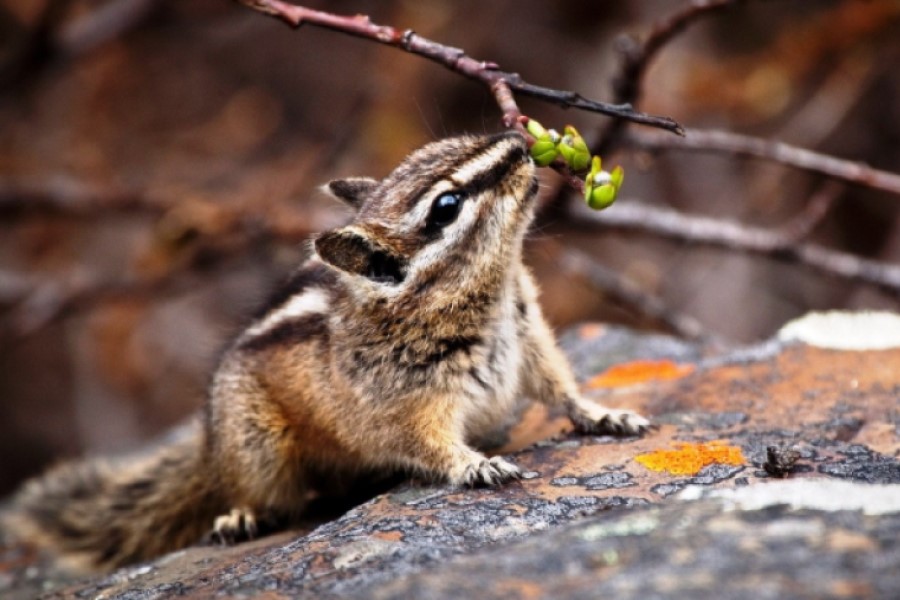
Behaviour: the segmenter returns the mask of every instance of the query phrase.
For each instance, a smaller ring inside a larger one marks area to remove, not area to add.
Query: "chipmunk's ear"
[[[355,209],[358,209],[372,190],[380,183],[375,179],[363,177],[350,178],[334,180],[322,187],[326,192],[343,201]]]
[[[324,233],[315,239],[314,246],[317,254],[325,262],[348,273],[359,275],[380,283],[396,284],[402,282],[405,276],[403,261],[386,250],[377,246],[361,229],[353,225]]]

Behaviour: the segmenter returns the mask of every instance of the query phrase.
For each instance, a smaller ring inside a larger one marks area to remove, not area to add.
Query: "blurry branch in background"
[[[65,179],[44,179],[38,182],[0,182],[0,219],[27,219],[35,215],[78,217],[137,212],[158,215],[154,241],[173,257],[164,270],[116,281],[101,281],[95,276],[32,276],[0,271],[0,307],[8,312],[14,333],[28,333],[61,317],[111,299],[155,297],[188,288],[206,263],[241,255],[261,243],[296,243],[322,228],[320,223],[276,203],[236,207],[174,198],[156,198],[138,191],[107,188]],[[639,100],[646,70],[660,50],[695,21],[748,0],[695,0],[654,24],[646,36],[619,41],[624,60],[614,83],[615,104],[587,100],[576,93],[533,85],[489,61],[476,61],[460,49],[446,46],[406,31],[372,23],[366,15],[340,16],[274,0],[237,0],[242,4],[297,27],[306,23],[388,45],[433,61],[488,88],[500,109],[505,127],[523,130],[516,94],[522,94],[567,108],[575,108],[615,117],[598,135],[600,152],[609,153],[623,146],[652,152],[691,151],[754,157],[900,195],[900,176],[861,164],[775,141],[722,131],[691,130],[685,138],[654,132],[625,130],[633,122],[683,134],[676,121],[635,111],[630,104]],[[798,216],[773,230],[747,226],[731,221],[690,215],[629,200],[622,201],[612,210],[601,213],[557,202],[555,210],[576,225],[609,230],[633,231],[690,243],[768,257],[814,269],[831,276],[873,285],[900,297],[900,266],[859,257],[805,241],[845,189],[842,185],[829,180],[815,193]],[[75,53],[86,51],[142,22],[159,0],[112,0],[66,27],[61,26],[69,0],[51,0],[32,41],[38,49],[55,39]],[[694,319],[679,313],[587,255],[571,249],[561,249],[559,262],[562,269],[586,280],[609,297],[688,339],[714,340]],[[327,164],[343,145],[337,142],[314,155]],[[574,177],[563,172],[571,187]]]
[[[827,215],[837,200],[846,189],[844,185],[834,181],[826,181],[810,198],[800,214],[781,225],[778,229],[787,240],[799,242],[810,236]]]
[[[461,49],[447,46],[420,36],[411,30],[402,31],[392,27],[372,23],[367,15],[342,16],[276,0],[236,0],[250,8],[279,19],[296,28],[306,24],[325,28],[397,48],[439,63],[452,71],[479,82],[488,87],[496,99],[503,113],[503,124],[509,128],[517,127],[521,113],[515,102],[513,94],[518,93],[567,108],[572,108],[601,114],[662,129],[679,134],[683,133],[681,126],[672,119],[634,111],[630,104],[611,104],[588,99],[575,92],[549,88],[528,83],[518,74],[500,70],[499,65],[490,61],[479,61],[470,57]]]
[[[632,35],[625,34],[618,37],[616,41],[616,48],[621,56],[621,65],[618,74],[613,77],[613,93],[615,103],[637,104],[641,99],[644,76],[652,60],[665,45],[698,19],[720,10],[748,1],[746,0],[692,0],[687,5],[652,25],[648,34],[641,40]],[[602,156],[618,145],[619,138],[627,123],[623,121],[615,120],[609,122],[597,137],[601,143],[593,145],[595,151]]]
[[[206,204],[202,207],[175,206],[162,217],[160,236],[173,238],[172,244],[178,246],[181,258],[162,274],[125,281],[101,281],[82,273],[63,281],[0,271],[0,306],[13,307],[11,330],[18,335],[28,334],[57,319],[113,299],[156,297],[190,289],[196,282],[188,276],[198,271],[198,261],[206,264],[242,255],[257,244],[272,242],[297,243],[321,228],[318,224],[280,212],[263,211],[256,207],[241,209]],[[810,200],[802,213],[777,230],[747,227],[730,221],[690,216],[629,201],[620,204],[616,210],[599,213],[582,207],[570,209],[573,223],[647,233],[686,242],[764,255],[814,268],[830,275],[871,284],[900,296],[900,267],[866,259],[802,242],[823,218],[844,187],[831,183],[824,185]],[[715,337],[691,318],[673,310],[629,280],[600,265],[591,257],[574,249],[561,250],[559,263],[561,268],[588,281],[615,301],[625,304],[640,314],[659,322],[672,332],[690,339],[715,341]]]
[[[649,150],[676,150],[718,153],[755,157],[900,195],[900,175],[879,170],[862,163],[846,160],[776,141],[724,131],[691,129],[681,138],[633,132],[621,139],[628,121],[614,120],[598,135],[599,143],[592,144],[592,150],[602,155],[623,144],[635,148]],[[689,4],[651,26],[650,32],[641,40],[632,35],[620,36],[617,46],[621,54],[621,66],[613,81],[615,101],[621,103],[637,103],[641,96],[644,76],[650,63],[662,47],[700,18],[749,1],[745,0],[692,0]]]
[[[656,22],[642,41],[630,35],[622,35],[615,41],[622,58],[621,72],[613,79],[613,91],[616,103],[634,103],[640,100],[643,77],[650,63],[657,53],[670,41],[698,19],[716,11],[733,6],[748,0],[693,0],[684,7]]]
[[[30,31],[24,34],[16,47],[8,52],[8,57],[0,66],[0,89],[5,88],[27,77],[34,68],[46,62],[54,52],[53,38],[64,20],[72,0],[48,0],[47,4]]]
[[[614,210],[601,213],[587,210],[583,206],[566,208],[574,220],[616,230],[632,230],[694,244],[708,245],[739,252],[754,253],[805,266],[833,276],[875,285],[895,296],[900,296],[900,267],[888,263],[870,260],[803,241],[830,211],[843,186],[832,181],[824,185],[810,200],[802,214],[775,230],[744,226],[731,221],[684,215],[672,210],[629,201],[620,203]],[[875,169],[865,164],[843,159],[776,141],[724,131],[688,129],[685,136],[678,138],[634,131],[626,133],[628,121],[614,120],[599,130],[591,147],[594,152],[606,155],[622,146],[655,152],[669,150],[717,153],[759,158],[844,181],[900,195],[900,175]],[[651,62],[663,46],[699,19],[749,0],[693,0],[688,4],[656,22],[642,39],[629,35],[619,37],[618,48],[621,53],[621,66],[613,80],[614,102],[636,104],[640,100],[644,77]],[[594,283],[615,297],[621,283],[608,276],[605,282],[599,276]],[[630,303],[651,315],[637,298]],[[589,271],[584,261],[590,257],[582,257],[582,270]],[[560,207],[558,197],[550,202]]]
[[[724,131],[690,129],[684,138],[673,139],[668,136],[648,135],[637,132],[628,133],[623,144],[643,150],[673,150],[727,154],[760,158],[802,170],[813,172],[844,181],[900,195],[900,175],[873,168],[866,164],[843,159],[776,141]]]
[[[18,48],[0,68],[0,89],[10,86],[25,78],[32,77],[53,60],[66,60],[78,57],[130,31],[148,19],[160,4],[162,0],[112,0],[67,24],[66,19],[73,0],[49,0],[37,23],[24,37]]]
[[[126,299],[156,299],[196,288],[201,275],[215,265],[269,243],[298,244],[325,227],[314,218],[275,204],[240,207],[197,201],[151,201],[135,193],[97,191],[96,197],[86,193],[87,187],[69,183],[70,193],[60,199],[49,193],[30,192],[36,203],[26,206],[18,199],[12,204],[4,193],[0,193],[0,217],[14,215],[23,218],[39,215],[55,215],[71,217],[115,215],[140,210],[159,214],[150,248],[144,249],[147,256],[165,256],[165,268],[152,269],[150,273],[137,271],[122,279],[107,280],[82,270],[66,275],[50,274],[42,275],[26,274],[0,269],[0,310],[6,310],[7,331],[16,336],[28,335],[57,320],[108,301]]]
[[[583,278],[613,301],[620,303],[647,318],[657,321],[669,331],[683,338],[709,343],[722,343],[721,339],[695,319],[670,307],[660,298],[647,292],[625,276],[600,264],[593,256],[574,249],[555,244],[559,256],[557,264],[568,274]],[[739,238],[768,238],[767,242],[755,242],[763,252],[765,244],[769,243],[770,252],[776,253],[777,241],[787,251],[784,260],[792,260],[791,252],[815,229],[844,190],[844,186],[828,181],[810,199],[802,213],[773,232],[765,232],[762,236],[743,227]],[[715,244],[708,234],[709,225],[697,232],[696,219],[693,224],[684,220],[669,222],[670,237],[684,241]],[[870,262],[868,270],[857,264],[858,275],[852,277],[878,285],[888,284],[888,288],[900,296],[900,277],[895,275],[869,281],[868,277],[871,271],[891,272],[896,270],[888,265]],[[812,251],[808,249],[796,252],[792,259],[802,263],[808,255],[822,256],[822,249]],[[847,255],[825,251],[826,261],[846,262]],[[848,278],[847,265],[838,265],[827,273]],[[632,218],[631,223],[639,223],[639,218]],[[595,211],[588,215],[598,215]]]
[[[33,333],[52,322],[65,317],[79,310],[96,306],[106,300],[133,298],[147,298],[156,297],[166,292],[174,292],[180,282],[178,289],[189,289],[180,278],[170,276],[160,277],[153,280],[117,281],[102,282],[86,274],[78,274],[64,278],[43,278],[0,270],[0,307],[7,306],[12,307],[11,314],[6,320],[6,329],[15,336],[23,336]]]
[[[0,181],[0,217],[21,216],[40,214],[58,214],[71,217],[86,216],[115,212],[140,212],[161,213],[167,208],[160,203],[152,201],[144,196],[133,191],[113,189],[89,184],[68,178],[45,178],[41,181]]]
[[[152,15],[154,10],[161,4],[161,0],[114,0],[103,5],[65,27],[59,33],[57,44],[63,58],[72,58],[90,51],[130,31],[141,24]]]
[[[900,296],[900,265],[866,259],[847,253],[829,249],[813,243],[805,243],[798,239],[809,232],[824,215],[824,210],[832,201],[826,196],[835,194],[839,190],[826,188],[820,194],[826,195],[812,202],[816,208],[810,208],[794,221],[776,230],[747,226],[729,220],[687,215],[673,210],[655,207],[633,200],[623,201],[616,210],[599,213],[579,205],[571,208],[569,214],[573,222],[620,231],[627,230],[650,234],[684,242],[767,256],[774,259],[805,266],[829,275],[874,285],[896,296]]]
[[[558,247],[557,265],[568,275],[582,278],[615,303],[619,303],[644,317],[658,322],[668,331],[683,338],[702,342],[713,343],[721,341],[717,336],[703,327],[699,321],[670,307],[660,298],[645,291],[638,285],[625,276],[600,264],[593,256],[572,248]]]

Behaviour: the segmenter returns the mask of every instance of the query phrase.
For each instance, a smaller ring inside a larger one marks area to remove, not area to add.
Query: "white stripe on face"
[[[506,160],[511,149],[517,142],[513,140],[498,142],[478,155],[459,166],[447,179],[443,179],[435,183],[426,193],[422,194],[421,199],[404,219],[404,226],[411,230],[416,228],[424,222],[431,209],[433,202],[441,193],[465,187],[479,175],[489,170],[498,163]]]
[[[516,141],[511,140],[497,143],[491,146],[484,152],[463,164],[452,173],[451,180],[458,185],[464,186],[474,179],[478,175],[489,170],[499,162],[506,161],[512,146],[516,145]]]

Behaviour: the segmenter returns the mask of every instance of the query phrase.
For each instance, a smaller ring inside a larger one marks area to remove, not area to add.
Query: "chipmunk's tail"
[[[150,454],[118,461],[95,461],[62,465],[25,485],[14,500],[13,509],[6,520],[14,535],[26,542],[48,549],[59,556],[63,564],[75,570],[106,570],[155,557],[197,542],[211,529],[215,517],[223,512],[219,494],[203,467],[203,442],[201,430],[197,425],[183,439],[162,447]]]

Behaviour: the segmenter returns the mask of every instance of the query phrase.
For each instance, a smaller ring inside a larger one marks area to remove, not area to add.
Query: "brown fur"
[[[384,180],[353,179],[330,183],[331,192],[359,211],[351,224],[315,239],[316,256],[304,265],[225,354],[211,384],[202,432],[143,461],[115,469],[98,463],[64,468],[28,485],[18,498],[18,529],[31,538],[95,568],[115,567],[188,545],[213,527],[225,540],[255,534],[257,519],[298,515],[316,493],[340,493],[359,473],[407,471],[456,484],[497,484],[520,476],[516,466],[499,457],[489,459],[469,445],[505,425],[525,395],[548,404],[565,405],[579,430],[638,434],[648,422],[628,411],[612,411],[581,399],[571,372],[541,314],[535,285],[521,261],[522,240],[532,217],[536,188],[534,169],[522,137],[508,134],[494,137],[466,137],[443,140],[416,151]],[[463,199],[458,214],[447,224],[437,217],[437,200],[444,193]]]

